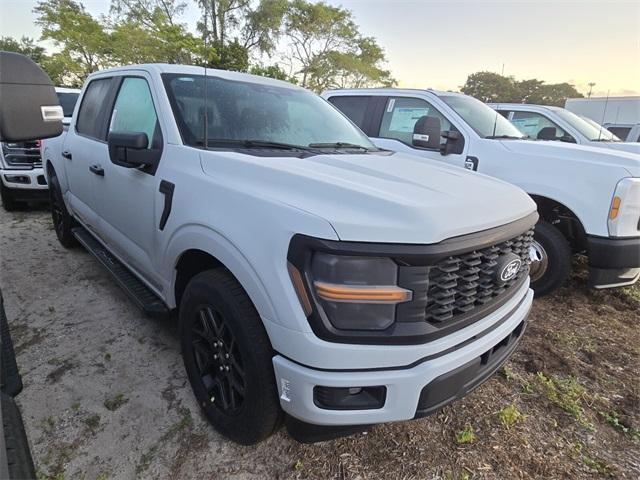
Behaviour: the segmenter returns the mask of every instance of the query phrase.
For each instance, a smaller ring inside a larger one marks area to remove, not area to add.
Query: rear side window
[[[529,136],[530,138],[543,140],[558,139],[567,134],[562,128],[545,116],[536,112],[524,111],[515,111],[511,121],[522,133]],[[548,138],[545,133],[552,130],[553,131],[555,138]]]
[[[625,141],[627,138],[631,130],[631,127],[615,127],[611,126],[606,128],[617,137],[622,140]]]
[[[58,100],[63,109],[63,113],[64,117],[71,117],[77,101],[79,94],[75,93],[57,92]]]
[[[365,119],[365,115],[370,98],[370,96],[335,96],[329,98],[328,101],[336,107],[361,129],[364,130]]]
[[[105,103],[111,83],[111,78],[93,80],[89,83],[83,96],[76,124],[76,130],[78,133],[95,139],[104,140],[104,117]]]

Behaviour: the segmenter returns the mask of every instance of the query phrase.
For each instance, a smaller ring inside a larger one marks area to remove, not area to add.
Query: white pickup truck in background
[[[359,129],[317,95],[285,82],[233,72],[174,65],[138,65],[93,73],[87,80],[66,134],[43,143],[43,159],[52,194],[52,215],[57,236],[65,247],[79,241],[105,265],[133,300],[147,312],[161,316],[177,310],[183,358],[190,382],[204,414],[220,432],[243,444],[254,443],[273,433],[285,411],[289,430],[295,438],[320,440],[336,429],[423,417],[465,394],[485,380],[508,358],[523,334],[534,293],[529,288],[529,250],[537,217],[534,203],[521,189],[502,181],[410,155],[377,149]]]
[[[342,111],[371,138],[377,146],[479,171],[520,186],[536,201],[541,219],[536,228],[535,241],[531,250],[531,268],[532,286],[538,295],[550,292],[562,284],[570,273],[572,253],[585,253],[588,257],[590,275],[589,283],[592,287],[605,288],[632,284],[640,278],[640,156],[636,154],[559,142],[527,141],[521,132],[505,118],[480,101],[462,94],[429,90],[378,89],[353,89],[324,92],[323,96]],[[429,122],[420,122],[420,132],[413,131],[421,117],[428,117]],[[472,193],[468,195],[469,206],[476,202]],[[428,123],[430,128],[426,132],[422,127]]]
[[[31,201],[43,201],[48,199],[48,188],[42,167],[40,150],[41,142],[36,140],[17,142],[0,142],[0,197],[5,210],[13,210],[25,203]],[[79,89],[56,87],[56,93],[65,117],[63,123],[68,124],[80,91]]]
[[[640,143],[624,142],[605,127],[588,118],[580,116],[560,107],[540,105],[499,103],[501,104],[488,104],[510,121],[524,134],[532,139],[539,140],[558,141],[586,146],[606,148],[640,154]]]

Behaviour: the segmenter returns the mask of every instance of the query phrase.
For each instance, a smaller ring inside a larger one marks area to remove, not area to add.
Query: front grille
[[[37,141],[26,141],[28,142],[8,143],[2,143],[2,149],[3,157],[6,164],[9,166],[17,168],[25,168],[30,169],[35,167],[39,167],[42,165],[39,145]]]
[[[478,307],[484,306],[506,295],[528,275],[530,261],[529,250],[533,237],[533,228],[517,237],[489,247],[446,258],[430,268],[427,294],[426,321],[437,327],[448,325]],[[500,281],[497,270],[502,256],[514,253],[523,262],[520,270],[514,277],[504,282]]]

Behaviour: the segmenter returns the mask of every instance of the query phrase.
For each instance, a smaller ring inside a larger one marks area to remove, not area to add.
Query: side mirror
[[[559,138],[560,141],[568,143],[576,143],[576,141],[572,136],[568,134],[565,134]]]
[[[108,147],[110,159],[115,164],[127,168],[138,168],[155,165],[158,161],[154,159],[155,155],[149,155],[154,153],[148,150],[149,141],[146,133],[142,132],[121,132],[115,131],[108,134]]]
[[[45,72],[35,62],[23,55],[10,52],[0,51],[0,141],[11,142],[49,138],[60,135],[63,130],[62,120],[63,114],[53,84]]]
[[[450,130],[442,133],[442,137],[446,139],[446,142],[440,146],[440,153],[443,155],[448,155],[453,153],[458,154],[462,153],[464,145],[463,135],[458,130]]]
[[[427,148],[436,150],[440,148],[441,123],[439,118],[428,116],[421,116],[414,126],[412,140],[412,145],[421,148]]]

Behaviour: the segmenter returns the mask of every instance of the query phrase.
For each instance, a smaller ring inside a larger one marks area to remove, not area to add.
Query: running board
[[[114,278],[119,285],[136,305],[149,316],[159,318],[167,317],[170,311],[161,299],[160,299],[121,262],[114,256],[83,227],[72,228],[72,232],[77,239],[107,270]]]

